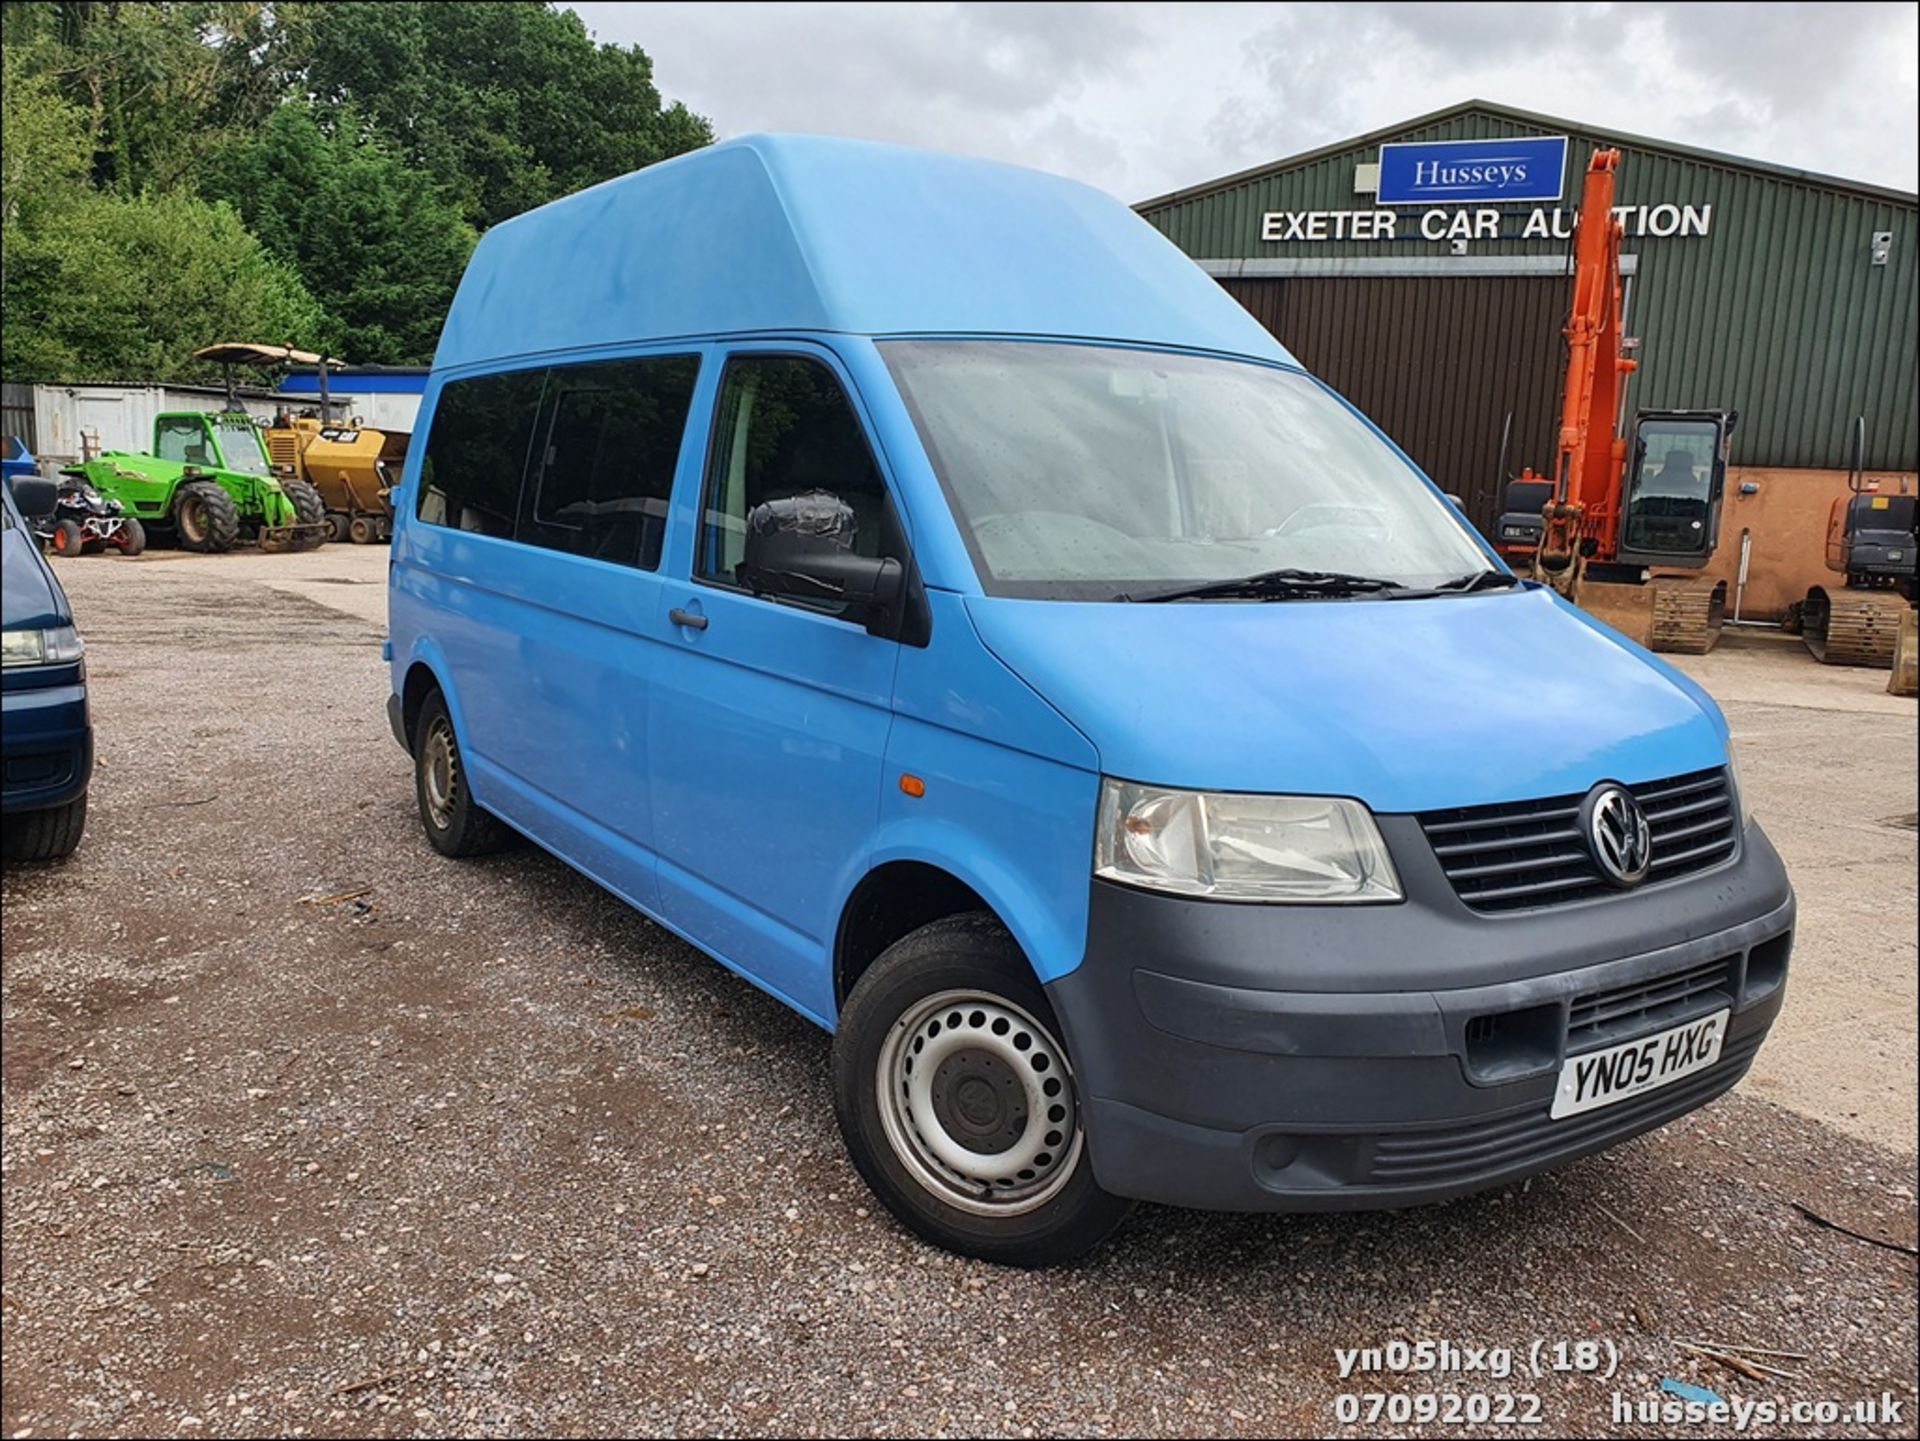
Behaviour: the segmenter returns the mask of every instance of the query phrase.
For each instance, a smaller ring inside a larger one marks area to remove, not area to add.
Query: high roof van
[[[445,326],[396,502],[390,585],[391,726],[412,757],[426,839],[455,858],[522,834],[833,1034],[834,1104],[854,1164],[900,1222],[949,1249],[1006,1262],[1043,1265],[1089,1251],[1138,1200],[1241,1211],[1405,1207],[1515,1180],[1654,1128],[1723,1094],[1747,1071],[1783,1000],[1795,905],[1779,856],[1747,812],[1721,711],[1690,679],[1504,567],[1451,502],[1384,436],[1124,204],[1082,185],[1021,168],[833,139],[764,135],[715,146],[584,191],[497,226],[479,242]]]

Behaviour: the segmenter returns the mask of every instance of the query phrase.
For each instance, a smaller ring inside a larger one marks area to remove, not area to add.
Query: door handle
[[[675,625],[694,630],[705,630],[710,622],[705,615],[680,608],[674,608],[669,611],[669,620]]]

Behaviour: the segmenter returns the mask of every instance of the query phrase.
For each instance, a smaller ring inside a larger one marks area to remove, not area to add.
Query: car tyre
[[[412,736],[417,801],[422,825],[430,844],[443,855],[456,858],[474,857],[499,850],[511,839],[511,831],[497,818],[473,801],[458,742],[443,693],[435,690],[423,703]]]
[[[87,811],[87,797],[84,791],[78,798],[64,805],[47,809],[9,814],[0,830],[4,835],[4,857],[11,861],[48,861],[64,859],[73,853],[82,839]]]
[[[990,913],[973,913],[930,922],[889,947],[862,976],[842,1009],[832,1050],[835,1110],[850,1157],[870,1188],[905,1226],[944,1249],[990,1261],[1032,1268],[1068,1262],[1091,1252],[1124,1221],[1133,1203],[1103,1191],[1095,1180],[1084,1133],[1084,1108],[1057,1020],[1018,943]]]

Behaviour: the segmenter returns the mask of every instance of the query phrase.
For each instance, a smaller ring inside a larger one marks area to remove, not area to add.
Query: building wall
[[[1515,475],[1529,465],[1545,470],[1553,466],[1562,360],[1559,328],[1566,301],[1564,278],[1532,277],[1226,279],[1220,283],[1305,364],[1366,414],[1445,490],[1460,497],[1471,520],[1490,534],[1502,502],[1501,448],[1510,415],[1506,470]]]
[[[1748,583],[1740,600],[1743,619],[1779,620],[1791,603],[1804,599],[1810,587],[1839,585],[1844,581],[1827,568],[1825,554],[1828,520],[1835,502],[1849,495],[1848,471],[1731,466],[1722,516],[1720,542],[1707,573],[1729,582],[1729,615],[1733,607],[1743,531],[1752,535]],[[1911,492],[1920,481],[1913,473],[1898,475],[1874,474],[1885,493]],[[1756,494],[1740,495],[1741,484],[1756,484]]]
[[[1638,264],[1627,328],[1641,339],[1641,368],[1628,389],[1629,408],[1732,408],[1742,412],[1737,452],[1751,465],[1816,469],[1841,464],[1853,416],[1869,418],[1869,466],[1895,471],[1920,468],[1920,208],[1909,198],[1628,144],[1604,132],[1471,110],[1398,132],[1394,140],[1440,140],[1565,133],[1570,139],[1563,206],[1574,207],[1588,158],[1595,149],[1625,144],[1616,203],[1633,207],[1670,203],[1713,207],[1707,235],[1628,237],[1625,250]],[[1355,167],[1378,159],[1378,138],[1292,168],[1145,205],[1140,212],[1197,261],[1415,258],[1442,273],[1454,260],[1445,241],[1422,240],[1404,221],[1419,208],[1391,207],[1404,217],[1393,241],[1262,241],[1265,212],[1369,209],[1373,198],[1355,192]],[[1468,259],[1564,256],[1566,241],[1518,236],[1529,204],[1504,206],[1501,238],[1470,241]],[[1887,266],[1870,265],[1871,235],[1890,230],[1895,238]],[[1427,380],[1433,406],[1451,404],[1457,390],[1442,373]]]

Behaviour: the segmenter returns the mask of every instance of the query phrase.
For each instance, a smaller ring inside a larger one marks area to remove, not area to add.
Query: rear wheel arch
[[[445,689],[437,674],[427,662],[417,660],[410,667],[404,679],[401,694],[403,727],[409,751],[414,747],[418,718],[429,696],[437,691],[445,695]],[[448,706],[450,715],[455,715],[455,709],[449,697]]]

